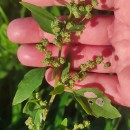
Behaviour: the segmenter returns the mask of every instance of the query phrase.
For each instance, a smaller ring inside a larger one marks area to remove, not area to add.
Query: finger
[[[42,31],[38,25],[34,20],[33,18],[23,18],[21,19],[17,19],[11,22],[8,28],[8,29],[7,33],[10,40],[17,43],[37,43],[41,41],[43,37],[49,39],[50,42],[52,42],[54,38],[54,36],[45,32]],[[99,16],[93,16],[91,20],[87,21],[86,22],[85,28],[80,36],[81,37],[73,35],[71,39],[72,39],[72,42],[85,44],[94,45],[108,45],[110,44],[108,38],[108,32],[107,28],[110,26],[113,21],[113,16],[97,15]]]
[[[52,6],[56,5],[57,6],[65,6],[66,3],[70,2],[70,0],[45,0],[47,1],[39,0],[21,0],[24,2],[30,3],[35,5],[43,7],[44,5],[44,7],[47,6]],[[113,9],[114,5],[114,4],[116,0],[98,0],[99,5],[97,5],[99,6],[95,8],[106,10],[111,9]],[[90,3],[91,0],[86,0],[86,3]],[[80,2],[78,1],[80,0],[75,0],[76,3]]]
[[[76,82],[73,89],[79,89],[88,87],[97,88],[98,88],[104,92],[112,101],[122,105],[124,105],[124,102],[120,95],[120,93],[118,91],[119,87],[119,83],[116,75],[99,74],[94,73],[89,73],[87,77],[83,80],[79,82]],[[45,77],[48,83],[52,86],[54,86],[55,80],[55,76],[52,70],[53,69],[48,69],[46,72],[46,73]],[[73,73],[75,72],[70,72]]]
[[[108,73],[112,72],[113,74],[116,70],[116,60],[114,59],[113,50],[111,46],[97,46],[79,45],[75,45],[69,46],[71,45],[65,45],[67,46],[63,46],[62,53],[62,57],[66,58],[66,57],[69,53],[70,57],[71,67],[73,69],[79,69],[80,65],[86,63],[87,63],[88,60],[93,60],[97,56],[103,55],[104,59],[104,62],[110,62],[112,66],[106,69],[103,66],[103,64],[98,65],[97,68],[96,68],[92,70],[93,72]],[[18,58],[20,62],[24,65],[29,66],[39,67],[43,67],[42,61],[44,60],[45,56],[45,55],[37,50],[35,45],[33,44],[31,45],[22,45],[18,50]],[[58,47],[57,47],[53,45],[49,45],[47,48],[47,50],[51,51],[53,56],[56,57],[58,57]]]
[[[32,17],[28,17],[30,18],[22,18],[16,19],[11,22],[8,27],[7,34],[10,40],[17,43],[37,43],[41,41],[43,37],[46,37],[46,34],[48,39],[49,37],[50,41],[52,41],[50,40],[55,36],[53,36],[42,31],[36,22]]]

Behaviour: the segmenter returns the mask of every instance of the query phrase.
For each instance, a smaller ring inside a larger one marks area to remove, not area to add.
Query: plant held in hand
[[[62,56],[62,49],[65,44],[71,44],[71,36],[74,34],[78,36],[81,34],[85,27],[85,20],[91,18],[92,16],[91,12],[94,6],[97,6],[98,3],[97,0],[92,0],[90,4],[86,4],[85,0],[80,0],[77,5],[74,0],[70,0],[72,1],[66,5],[69,11],[69,15],[62,18],[58,18],[49,13],[45,8],[41,8],[31,4],[23,2],[20,3],[25,7],[30,10],[33,17],[38,23],[45,32],[53,34],[55,37],[51,44],[53,44],[58,47],[58,57],[54,57],[51,51],[47,49],[49,43],[49,39],[44,39],[38,44],[36,46],[37,49],[45,54],[45,58],[42,62],[46,68],[40,68],[34,69],[27,73],[24,78],[20,83],[14,99],[13,104],[15,105],[22,102],[28,98],[31,97],[26,104],[24,108],[23,112],[29,115],[29,117],[26,122],[29,129],[34,130],[41,130],[43,127],[50,107],[56,95],[61,94],[65,91],[71,93],[76,101],[78,102],[87,114],[92,115],[96,117],[101,117],[113,119],[121,116],[117,109],[111,105],[111,101],[106,97],[102,91],[96,88],[96,86],[92,86],[76,90],[74,90],[75,82],[80,82],[89,75],[88,71],[95,69],[99,64],[103,64],[106,69],[110,66],[109,62],[104,63],[103,56],[97,56],[94,61],[91,59],[85,63],[80,65],[80,70],[73,74],[70,73],[71,61],[69,54],[66,58]],[[49,102],[43,101],[39,94],[34,94],[34,90],[35,90],[41,85],[45,72],[47,68],[53,68],[53,76],[55,76],[54,90],[50,92],[51,97]]]

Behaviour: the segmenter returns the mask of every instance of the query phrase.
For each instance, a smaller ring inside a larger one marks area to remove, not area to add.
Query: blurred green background
[[[8,39],[6,34],[7,28],[8,25],[10,21],[16,18],[30,16],[30,12],[29,12],[23,7],[19,4],[19,0],[0,0],[0,130],[27,130],[27,128],[24,123],[27,118],[27,116],[23,114],[22,113],[22,109],[25,103],[20,104],[15,106],[12,106],[12,101],[14,96],[17,89],[17,86],[20,81],[23,78],[24,74],[31,68],[24,67],[18,62],[16,54],[17,52],[18,45],[16,44],[12,44],[12,42]],[[87,130],[130,130],[130,108],[121,107],[117,106],[122,115],[121,119],[110,120],[102,118],[96,118],[86,115],[79,105],[77,105],[73,99],[70,94],[65,93],[60,96],[57,96],[56,100],[54,102],[50,112],[47,118],[47,122],[45,128],[45,130],[58,130],[58,126],[64,118],[68,118],[68,126],[69,130],[72,130],[74,123],[80,123],[84,120],[89,120],[91,123],[90,127],[84,129]],[[66,14],[67,12],[65,8],[52,7],[47,9],[55,15],[57,15]],[[49,92],[51,89],[51,87],[44,87],[43,95],[43,99],[48,99],[49,97]],[[43,86],[49,86],[46,82],[45,80],[43,84]],[[94,11],[94,13],[101,13],[105,13],[101,11]],[[106,14],[110,14],[110,12],[106,12]]]

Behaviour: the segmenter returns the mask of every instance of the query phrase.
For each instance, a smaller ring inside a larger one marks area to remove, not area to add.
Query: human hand
[[[82,64],[89,60],[94,58],[95,56],[104,55],[104,61],[108,61],[111,63],[111,67],[105,70],[101,64],[95,69],[92,71],[95,73],[90,73],[83,81],[75,83],[75,89],[92,86],[97,87],[104,91],[107,96],[112,99],[112,101],[122,105],[130,107],[130,96],[129,92],[130,86],[130,79],[129,81],[130,73],[130,25],[129,19],[130,17],[129,10],[130,1],[125,2],[122,0],[105,0],[107,1],[98,0],[99,5],[96,9],[109,10],[114,10],[114,16],[102,15],[96,15],[90,20],[86,21],[86,27],[82,34],[78,39],[73,35],[72,41],[79,44],[64,45],[62,55],[64,58],[69,52],[71,56],[71,68],[76,70]],[[40,42],[42,38],[48,38],[51,42],[53,39],[53,35],[43,32],[35,21],[31,18],[23,18],[21,19],[17,19],[11,22],[8,28],[8,36],[11,41],[22,44],[21,45],[18,50],[18,58],[20,62],[24,65],[28,66],[43,67],[43,64],[40,62],[45,58],[44,54],[40,52],[36,49],[35,44],[36,43]],[[45,1],[41,0],[24,0],[22,1],[27,2],[41,6],[45,6],[58,5],[62,4],[62,2],[59,4],[58,0],[49,0]],[[53,45],[49,45],[47,48],[53,52],[53,56],[57,56],[58,48]],[[49,69],[46,73],[46,80],[53,86],[54,80],[50,78],[51,70]],[[110,75],[105,73],[114,73],[117,75]]]

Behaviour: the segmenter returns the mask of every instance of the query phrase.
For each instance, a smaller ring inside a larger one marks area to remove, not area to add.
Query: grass
[[[24,104],[25,103],[14,106],[12,106],[12,101],[16,91],[18,83],[22,79],[24,75],[30,68],[24,67],[17,61],[16,53],[18,46],[19,45],[13,44],[12,43],[12,42],[8,40],[6,33],[9,22],[14,19],[20,17],[30,16],[30,13],[18,3],[18,0],[0,0],[0,130],[27,130],[27,128],[24,123],[27,118],[27,116],[23,114],[22,113],[22,109]],[[68,128],[71,130],[73,126],[74,123],[80,123],[84,120],[90,120],[91,124],[90,127],[86,128],[86,130],[130,130],[130,109],[125,107],[121,107],[117,106],[122,114],[122,118],[113,120],[110,120],[102,118],[96,118],[86,115],[79,105],[73,101],[73,99],[70,94],[62,94],[61,96],[57,96],[56,100],[54,102],[50,112],[47,118],[47,122],[45,128],[45,130],[59,130],[58,126],[62,121],[64,118],[68,118]],[[56,15],[60,15],[64,13],[64,8],[52,7],[53,8],[48,8],[49,11]],[[43,98],[48,100],[49,96],[49,91],[53,88],[49,87],[45,87],[43,91]],[[43,86],[47,86],[47,84],[44,80]]]

